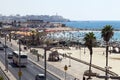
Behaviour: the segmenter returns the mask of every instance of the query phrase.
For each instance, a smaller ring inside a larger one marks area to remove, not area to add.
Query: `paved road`
[[[27,67],[22,67],[22,69],[21,69],[23,74],[21,80],[35,80],[35,75],[37,75],[39,73],[44,73],[44,70],[38,66],[34,64],[30,61],[28,59],[28,62]],[[19,79],[18,75],[19,67],[18,67],[14,64],[13,64],[11,59],[8,59],[8,63],[9,63],[8,67],[11,72],[17,79],[18,80]],[[5,64],[5,60],[4,62],[5,58],[4,56],[5,56],[4,50],[3,52],[1,49],[0,54],[0,61]],[[47,74],[47,80],[59,80],[59,79],[52,75],[48,73]],[[10,52],[11,52],[10,49],[7,49],[7,53]]]

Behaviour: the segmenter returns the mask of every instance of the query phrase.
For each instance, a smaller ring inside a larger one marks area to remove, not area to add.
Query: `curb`
[[[39,64],[31,59],[29,58],[28,58],[32,63],[38,66],[44,70],[44,67]],[[58,78],[60,79],[58,80],[64,80],[64,79],[55,74],[49,70],[46,71],[51,74],[52,75],[53,75]]]
[[[69,58],[82,63],[87,65],[91,65],[87,62],[82,60],[69,56],[66,55],[65,57]],[[94,68],[98,69],[105,72],[106,70],[103,68],[99,66],[92,64],[91,66]],[[118,76],[119,75],[114,72],[109,70],[109,72],[108,73],[114,76]],[[63,55],[61,53],[58,54]]]
[[[4,67],[5,67],[2,62],[0,62],[1,66],[2,67],[0,67],[4,75],[4,77],[5,75],[7,79],[4,80],[17,80],[8,69],[8,73],[7,71],[4,71]]]

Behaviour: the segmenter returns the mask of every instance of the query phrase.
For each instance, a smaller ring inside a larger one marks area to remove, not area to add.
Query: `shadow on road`
[[[9,62],[9,66],[10,65],[15,68],[20,68],[18,67],[25,68],[27,67],[25,66],[19,66],[13,63],[14,62]]]

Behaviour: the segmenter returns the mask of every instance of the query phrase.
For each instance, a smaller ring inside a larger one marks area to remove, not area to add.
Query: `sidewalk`
[[[8,77],[10,80],[17,80],[12,74],[8,69],[8,73],[6,70],[5,72],[5,65],[4,67],[3,63],[0,62],[0,66],[1,68]]]

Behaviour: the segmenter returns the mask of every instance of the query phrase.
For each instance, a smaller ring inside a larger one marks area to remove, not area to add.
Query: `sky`
[[[0,14],[5,15],[17,15],[15,14],[26,15],[56,15],[56,14],[64,17],[71,20],[120,20],[120,0],[0,0]]]

